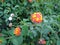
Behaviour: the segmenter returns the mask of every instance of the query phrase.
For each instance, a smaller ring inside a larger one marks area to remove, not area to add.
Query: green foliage
[[[38,2],[35,0],[33,0],[30,4],[30,2],[27,1],[29,0],[2,0],[4,1],[0,0],[0,40],[2,40],[2,44],[0,41],[1,44],[0,45],[38,45],[38,41],[40,38],[44,38],[46,41],[46,45],[59,45],[60,43],[60,0],[38,0]],[[34,13],[35,12],[41,12],[43,17],[43,22],[38,24],[34,23],[31,22],[30,17],[32,13]],[[21,27],[21,35],[19,36],[15,36],[14,34],[14,30],[17,26]],[[12,21],[9,22],[8,19],[9,18],[11,13],[14,13],[14,17],[13,17]],[[8,26],[10,22],[14,25],[11,27]]]

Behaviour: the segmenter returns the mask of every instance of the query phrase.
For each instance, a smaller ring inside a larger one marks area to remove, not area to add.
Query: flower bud
[[[14,17],[14,13],[11,13],[10,17]]]
[[[9,23],[9,27],[12,27],[12,23]]]
[[[11,21],[12,19],[12,17],[9,17],[8,20]]]

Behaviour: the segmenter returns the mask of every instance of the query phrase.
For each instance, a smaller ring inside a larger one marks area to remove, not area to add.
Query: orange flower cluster
[[[17,37],[18,36],[21,34],[21,29],[18,27],[16,27],[14,31],[14,33]]]
[[[42,14],[40,12],[36,12],[32,14],[31,17],[31,21],[35,23],[41,23],[42,21]]]

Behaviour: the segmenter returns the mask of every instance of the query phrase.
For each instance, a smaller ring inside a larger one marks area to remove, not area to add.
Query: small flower
[[[36,12],[32,14],[31,17],[31,21],[35,23],[41,23],[42,21],[42,14],[40,12]]]
[[[18,36],[21,34],[21,29],[18,27],[16,27],[14,31],[14,33],[17,37]]]
[[[12,17],[7,18],[9,19],[10,22],[12,19]]]
[[[41,39],[37,42],[40,44],[46,44],[46,41],[43,39]]]
[[[12,27],[12,23],[9,23],[9,27]]]
[[[11,13],[10,17],[14,17],[14,13]]]

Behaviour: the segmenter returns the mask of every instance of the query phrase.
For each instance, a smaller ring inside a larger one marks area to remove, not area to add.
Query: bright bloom
[[[32,14],[31,17],[31,21],[35,23],[41,23],[42,21],[42,14],[40,12],[36,12]]]
[[[21,29],[18,27],[16,27],[14,31],[14,33],[17,37],[18,36],[21,34]]]

